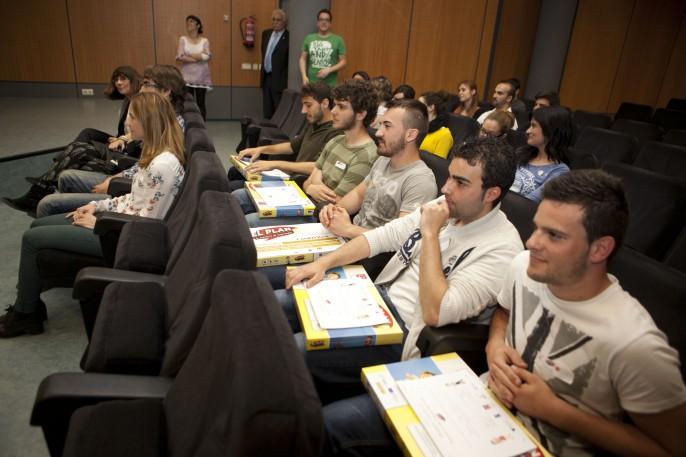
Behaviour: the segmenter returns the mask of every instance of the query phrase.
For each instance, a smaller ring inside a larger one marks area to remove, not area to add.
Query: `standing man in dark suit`
[[[262,65],[260,85],[263,93],[263,113],[265,118],[271,118],[280,101],[283,92],[287,85],[288,77],[289,33],[286,27],[287,23],[286,14],[282,9],[275,9],[272,14],[272,29],[263,30],[261,43],[262,59]]]

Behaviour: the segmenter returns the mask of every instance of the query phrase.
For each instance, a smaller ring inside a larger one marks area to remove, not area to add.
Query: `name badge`
[[[346,164],[340,161],[338,161],[335,163],[335,167],[341,169],[341,170],[345,170],[347,166]]]

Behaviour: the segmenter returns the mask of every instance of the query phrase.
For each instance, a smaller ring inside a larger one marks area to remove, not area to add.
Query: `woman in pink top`
[[[184,78],[187,87],[193,95],[200,109],[203,119],[206,119],[205,96],[207,91],[212,89],[211,79],[208,62],[211,56],[208,38],[202,37],[203,29],[201,21],[197,16],[189,15],[186,19],[186,24],[187,34],[180,37],[179,40],[176,60],[181,62],[181,72]]]

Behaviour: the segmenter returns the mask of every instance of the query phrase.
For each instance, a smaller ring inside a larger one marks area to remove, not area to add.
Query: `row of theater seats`
[[[242,138],[241,143],[237,151],[245,147],[254,147],[278,143],[291,140],[301,132],[305,126],[306,122],[305,116],[301,111],[300,96],[298,92],[291,89],[287,89],[282,93],[282,97],[274,113],[270,119],[256,118],[245,117],[241,121],[241,128]]]
[[[210,142],[202,150],[195,141],[200,137],[210,140],[195,110],[185,112],[187,153],[186,176],[181,189],[164,221],[107,213],[95,225],[108,258],[80,270],[74,282],[74,297],[79,300],[89,343],[81,362],[82,373],[55,373],[44,380],[39,387],[31,419],[33,425],[42,426],[51,456],[122,455],[229,455],[317,455],[322,441],[321,405],[291,331],[268,282],[256,270],[256,250],[241,208],[230,193],[226,173]]]

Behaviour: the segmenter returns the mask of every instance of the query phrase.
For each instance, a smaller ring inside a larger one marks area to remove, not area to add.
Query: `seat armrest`
[[[130,156],[122,156],[117,159],[118,168],[121,170],[127,170],[134,166],[138,161],[138,158]]]
[[[100,242],[104,260],[104,264],[109,267],[113,266],[116,254],[116,250],[120,234],[123,227],[127,222],[145,220],[155,221],[156,219],[113,212],[105,212],[98,215],[94,229],[94,233],[100,237]]]
[[[49,376],[42,381],[38,389],[31,416],[30,424],[42,427],[51,457],[61,456],[66,438],[71,417],[74,411],[84,406],[91,405],[110,400],[149,399],[163,401],[172,383],[171,378],[140,376],[81,373],[58,373]]]
[[[107,191],[110,196],[115,197],[119,196],[124,195],[131,192],[132,179],[127,178],[117,177],[110,180]]]
[[[423,357],[452,352],[457,352],[470,367],[478,374],[487,370],[485,348],[488,341],[489,329],[488,325],[461,322],[456,324],[451,324],[440,327],[433,327],[427,326],[421,331],[416,344]]]
[[[111,231],[115,231],[120,232],[123,225],[128,222],[140,220],[154,220],[153,218],[149,218],[121,213],[111,212],[106,212],[98,214],[96,223],[94,229],[94,233],[101,236]]]
[[[153,283],[158,284],[162,287],[166,285],[167,276],[145,273],[136,272],[99,267],[88,267],[81,270],[75,279],[73,291],[73,298],[79,300],[88,300],[97,295],[101,296],[106,286],[113,282],[142,283]]]
[[[113,282],[142,283],[154,283],[164,287],[166,283],[167,276],[98,267],[89,267],[81,270],[78,275],[74,283],[73,298],[78,299],[80,304],[84,325],[89,342],[92,335],[99,309],[101,300],[106,287]]]

